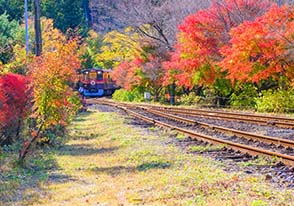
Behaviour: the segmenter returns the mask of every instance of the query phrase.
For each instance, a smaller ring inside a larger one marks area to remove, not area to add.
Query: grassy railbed
[[[5,184],[12,188],[0,187],[0,195],[2,196],[9,191],[13,201],[5,202],[8,198],[0,198],[2,205],[107,205],[112,206],[121,205],[152,205],[156,206],[165,205],[233,205],[248,205],[252,206],[275,205],[294,205],[294,191],[284,188],[276,188],[271,184],[266,182],[266,177],[259,175],[248,175],[241,172],[226,173],[221,163],[208,158],[185,152],[174,144],[168,132],[164,132],[154,127],[145,128],[135,127],[126,119],[118,114],[111,112],[99,112],[94,109],[78,116],[70,128],[70,137],[68,142],[59,148],[47,150],[38,157],[24,173],[29,173],[26,180],[22,180],[20,173],[25,169],[20,169],[13,174],[17,176],[16,180],[8,177]],[[8,164],[5,174],[11,174],[11,169]],[[36,165],[39,165],[38,173],[34,173]],[[202,148],[192,148],[198,151]]]

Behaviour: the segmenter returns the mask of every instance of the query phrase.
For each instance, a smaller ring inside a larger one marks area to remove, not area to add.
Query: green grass
[[[202,205],[233,205],[255,206],[260,205],[291,205],[294,200],[294,190],[275,188],[265,180],[266,178],[260,175],[247,175],[241,172],[229,173],[224,172],[221,163],[192,153],[188,153],[171,143],[169,135],[175,136],[175,132],[163,132],[153,127],[149,129],[140,128],[129,125],[125,119],[117,114],[89,111],[78,116],[69,129],[70,136],[67,144],[56,149],[51,149],[39,154],[39,159],[31,161],[29,168],[25,169],[28,180],[36,179],[31,183],[21,181],[20,174],[24,174],[20,168],[16,173],[11,172],[12,165],[7,165],[5,174],[16,174],[15,181],[12,175],[7,182],[12,183],[5,186],[14,188],[13,193],[18,201],[8,203],[2,200],[2,205],[76,205],[107,205],[111,206],[122,205],[152,205],[156,206],[167,205],[175,206]],[[221,146],[193,146],[187,149],[197,152],[222,149]],[[0,190],[1,198],[9,188]],[[177,135],[177,139],[185,139],[184,135]],[[22,199],[19,194],[23,194]]]
[[[183,140],[187,139],[187,136],[179,133],[176,133],[175,138],[178,140]]]
[[[206,146],[198,145],[194,145],[189,147],[189,151],[194,152],[201,152],[214,151],[218,151],[222,150],[225,146],[226,145],[204,145]]]
[[[38,187],[48,180],[49,170],[56,168],[56,163],[54,157],[49,153],[47,154],[40,151],[36,151],[34,155],[23,165],[19,165],[17,160],[19,148],[18,146],[16,147],[12,146],[3,152],[0,159],[1,163],[0,168],[0,205],[31,205],[32,202],[38,202],[42,194],[42,190]]]

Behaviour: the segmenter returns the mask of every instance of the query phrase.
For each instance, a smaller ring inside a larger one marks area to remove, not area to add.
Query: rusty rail
[[[294,141],[289,140],[285,139],[267,136],[243,131],[219,126],[211,124],[201,122],[178,116],[164,113],[151,109],[146,109],[146,111],[159,116],[171,119],[185,123],[193,125],[198,125],[205,128],[208,128],[235,135],[243,137],[247,139],[251,139],[261,141],[270,144],[280,145],[286,147],[294,148]]]
[[[294,128],[294,118],[281,117],[271,116],[262,115],[250,114],[241,113],[225,112],[215,110],[213,111],[209,110],[195,109],[175,108],[169,107],[153,106],[149,106],[155,109],[162,111],[164,110],[172,112],[178,114],[189,115],[187,116],[203,117],[217,119],[235,120],[239,121],[255,123],[265,125],[273,125],[278,127],[289,128]]]
[[[294,156],[287,155],[262,149],[249,146],[242,144],[236,143],[218,138],[217,138],[202,134],[189,130],[181,128],[162,122],[145,116],[137,113],[128,109],[124,107],[120,107],[123,109],[130,115],[150,123],[154,124],[158,126],[167,128],[175,130],[181,133],[189,136],[192,138],[200,141],[204,141],[213,144],[220,144],[225,145],[226,148],[232,149],[235,151],[239,151],[243,153],[247,153],[253,156],[257,156],[258,155],[272,158],[273,157],[279,158],[280,161],[286,165],[293,166],[294,166]]]
[[[294,166],[294,156],[292,156],[280,153],[262,149],[242,144],[229,141],[199,133],[186,129],[174,126],[146,116],[142,115],[130,110],[129,108],[139,108],[144,109],[157,115],[163,115],[167,118],[179,119],[177,120],[180,121],[191,124],[198,124],[204,127],[209,127],[215,129],[229,132],[249,138],[258,138],[258,139],[268,143],[280,144],[284,146],[293,147],[293,141],[277,138],[259,135],[251,133],[247,133],[242,131],[230,129],[228,128],[211,125],[204,123],[199,122],[189,119],[169,114],[165,114],[161,112],[146,108],[145,107],[121,103],[117,103],[106,101],[93,101],[90,103],[100,103],[104,104],[118,107],[126,111],[130,115],[145,121],[156,125],[162,127],[168,128],[189,136],[194,139],[207,142],[213,144],[220,144],[225,145],[226,148],[232,149],[235,151],[239,151],[243,153],[247,153],[253,156],[257,156],[258,155],[272,158],[273,157],[279,158],[280,161],[286,165]],[[229,129],[230,131],[226,130]]]

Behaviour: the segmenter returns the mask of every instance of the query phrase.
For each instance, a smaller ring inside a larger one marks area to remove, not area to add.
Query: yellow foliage
[[[129,27],[125,29],[123,33],[118,31],[112,31],[106,34],[103,39],[103,45],[101,48],[101,53],[97,54],[95,58],[95,60],[103,65],[104,65],[105,62],[112,62],[113,66],[114,67],[118,65],[122,62],[124,61],[128,61],[132,60],[142,52],[142,50],[140,46],[140,42],[142,38],[139,34],[135,32],[133,28]]]
[[[42,18],[41,20],[42,36],[42,46],[43,52],[48,52],[55,51],[56,49],[56,45],[66,43],[66,36],[59,30],[53,27],[53,20],[51,19]]]
[[[43,53],[45,53],[55,51],[59,48],[56,48],[61,45],[66,44],[66,36],[59,30],[55,28],[54,29],[53,20],[51,19],[42,18],[41,20],[42,36],[42,45]],[[6,73],[10,72],[15,73],[19,73],[24,74],[28,72],[28,66],[32,61],[34,56],[32,52],[28,55],[26,55],[26,51],[24,45],[21,45],[17,44],[13,47],[14,55],[13,61],[7,64],[1,66],[1,63],[0,66],[0,72],[2,73]],[[34,32],[33,31],[33,27],[29,27],[31,37]],[[30,22],[31,24],[32,26],[32,22]],[[33,48],[32,46],[31,44],[31,48]]]
[[[14,52],[14,56],[13,61],[9,63],[2,66],[2,68],[0,65],[1,71],[1,73],[7,73],[11,72],[14,73],[18,73],[25,74],[28,70],[28,65],[32,60],[33,55],[31,54],[27,56],[26,53],[25,47],[22,46],[18,44],[16,44],[13,48]]]

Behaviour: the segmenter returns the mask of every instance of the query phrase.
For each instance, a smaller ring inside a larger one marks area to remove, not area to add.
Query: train
[[[77,83],[77,88],[80,94],[84,97],[98,97],[109,96],[113,94],[116,89],[118,89],[118,88],[115,83],[111,78],[110,74],[111,70],[106,70],[98,68],[92,68],[88,69],[85,69],[79,72],[79,80]]]

